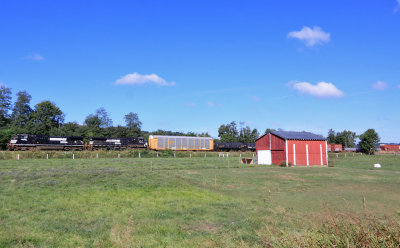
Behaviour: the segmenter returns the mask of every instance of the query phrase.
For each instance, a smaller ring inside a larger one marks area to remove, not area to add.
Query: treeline
[[[25,91],[20,91],[16,94],[17,98],[12,104],[12,94],[11,89],[3,85],[0,85],[0,148],[5,149],[12,136],[23,133],[29,134],[59,136],[83,136],[86,141],[90,137],[135,137],[142,136],[147,139],[150,134],[167,135],[192,136],[199,136],[210,137],[209,133],[181,132],[177,132],[162,130],[160,129],[154,132],[142,131],[142,123],[136,113],[130,112],[124,116],[125,126],[119,125],[114,126],[113,122],[108,113],[104,108],[99,108],[94,113],[87,116],[83,124],[75,122],[64,122],[65,118],[64,112],[54,103],[50,101],[43,101],[31,107],[30,103],[32,96]]]
[[[218,135],[220,139],[219,141],[224,142],[233,142],[250,143],[254,143],[257,138],[259,137],[259,133],[257,129],[252,129],[248,126],[244,126],[244,122],[239,123],[240,126],[239,129],[235,121],[230,122],[232,123],[221,125],[218,130]]]
[[[372,154],[376,151],[376,147],[380,140],[378,133],[373,129],[369,129],[362,134],[358,135],[354,132],[347,130],[340,132],[336,132],[331,128],[328,132],[327,142],[331,144],[340,144],[344,147],[349,148],[356,148],[356,138],[360,139],[358,145],[362,152],[368,154]]]

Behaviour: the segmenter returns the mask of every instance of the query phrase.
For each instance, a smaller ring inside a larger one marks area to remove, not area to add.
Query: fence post
[[[158,151],[156,154],[157,154],[157,159],[159,156]]]
[[[120,154],[118,152],[118,158],[120,158]]]
[[[96,158],[98,158],[98,153],[96,153]]]
[[[48,154],[46,154],[46,159],[48,159]]]
[[[72,158],[75,159],[75,155],[73,153],[72,156],[73,154]]]
[[[141,158],[141,153],[139,153],[139,158]]]
[[[17,160],[20,160],[20,154],[17,154]]]
[[[190,152],[190,158],[192,158],[192,154]]]
[[[241,159],[242,155],[240,152],[240,157]]]
[[[174,153],[174,158],[176,158],[176,153]]]
[[[253,154],[253,159],[254,157],[254,152]]]
[[[227,153],[227,158],[229,158],[229,153]]]
[[[206,152],[205,154],[205,159],[206,157]]]
[[[347,157],[347,154],[345,152],[345,157]]]
[[[336,153],[336,157],[338,158],[338,153]]]

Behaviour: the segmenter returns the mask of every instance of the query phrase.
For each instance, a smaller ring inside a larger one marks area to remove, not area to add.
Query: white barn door
[[[271,165],[272,163],[271,155],[271,151],[269,150],[258,150],[257,156],[258,158],[258,164],[265,165]]]

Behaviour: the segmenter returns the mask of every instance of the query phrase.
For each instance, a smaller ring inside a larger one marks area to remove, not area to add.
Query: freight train
[[[18,134],[16,137],[12,138],[8,146],[8,150],[31,150],[35,149],[40,150],[111,150],[138,149],[163,150],[190,151],[255,151],[255,143],[238,143],[216,142],[210,137],[173,136],[153,135],[149,135],[149,144],[143,137],[129,138],[115,138],[91,137],[87,143],[84,142],[83,137],[79,136],[48,136],[38,135]]]

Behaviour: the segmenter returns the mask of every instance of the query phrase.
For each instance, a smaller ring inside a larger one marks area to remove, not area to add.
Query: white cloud
[[[43,60],[45,58],[41,55],[36,53],[33,53],[29,55],[24,57],[24,59],[30,60],[39,61]]]
[[[217,104],[213,102],[209,102],[211,101],[205,103],[210,107],[215,107],[215,106],[219,107],[223,106],[221,104]]]
[[[312,46],[321,44],[326,43],[330,41],[330,33],[327,33],[323,31],[320,27],[316,26],[312,27],[314,28],[307,27],[303,27],[300,31],[293,31],[288,34],[289,39],[290,38],[295,38],[300,40],[306,44],[306,45],[311,47]]]
[[[377,81],[376,83],[372,84],[372,88],[375,90],[383,91],[383,90],[387,89],[388,86],[387,83],[386,83],[382,81]]]
[[[193,107],[197,105],[193,102],[188,102],[183,104],[187,107]]]
[[[336,98],[343,97],[344,93],[337,88],[334,84],[326,82],[319,82],[315,85],[312,84],[307,82],[298,82],[294,81],[296,82],[290,82],[288,83],[289,87],[290,87],[299,92],[302,94],[307,94],[320,98]]]
[[[400,0],[395,1],[397,2],[397,6],[395,7],[394,12],[398,12],[396,11],[400,10]]]
[[[214,107],[215,105],[215,103],[211,102],[206,102],[206,104],[210,107]]]
[[[135,73],[125,75],[114,82],[117,85],[138,85],[153,84],[161,86],[173,86],[177,84],[174,82],[168,82],[162,78],[155,74],[153,74],[143,75],[135,72]]]

